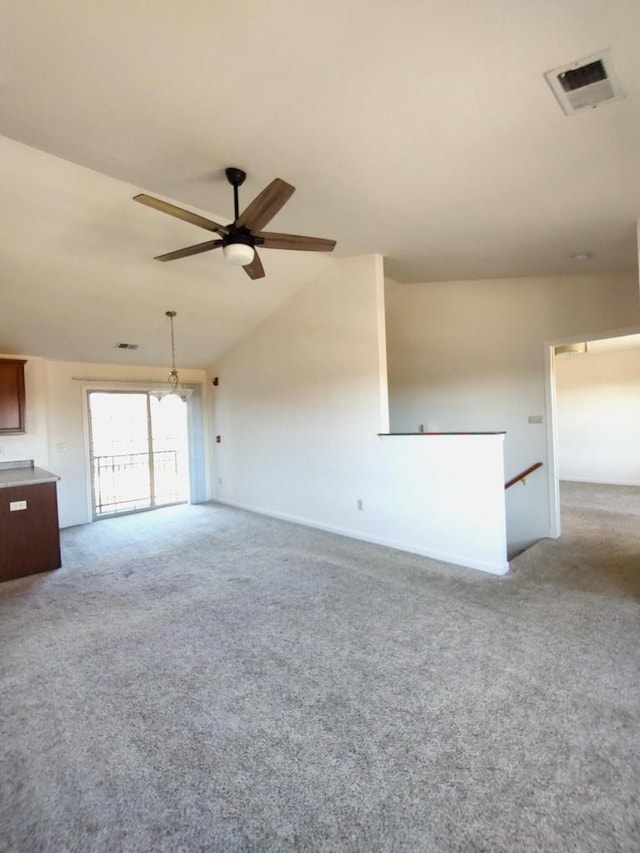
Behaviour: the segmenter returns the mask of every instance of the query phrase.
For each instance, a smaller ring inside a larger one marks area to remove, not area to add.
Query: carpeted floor
[[[639,851],[640,847],[640,489],[563,484],[563,538],[539,543],[516,560],[509,575],[498,578],[215,505],[178,507],[63,531],[64,569],[0,586],[0,850],[15,853],[85,853],[200,851]]]

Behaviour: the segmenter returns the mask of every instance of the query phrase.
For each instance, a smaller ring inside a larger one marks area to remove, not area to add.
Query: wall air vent
[[[545,72],[545,77],[564,112],[569,115],[587,108],[594,108],[601,104],[622,98],[625,94],[614,72],[610,48],[572,63],[564,67]]]
[[[116,348],[121,349],[131,350],[135,350],[137,349],[139,345],[137,344],[121,342],[116,345]]]

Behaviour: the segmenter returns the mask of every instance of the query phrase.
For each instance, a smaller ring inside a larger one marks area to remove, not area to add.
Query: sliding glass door
[[[88,396],[91,448],[91,461],[94,514],[95,518],[143,510],[186,501],[189,493],[187,428],[186,405],[175,396],[164,397],[161,402],[147,392],[90,391]]]

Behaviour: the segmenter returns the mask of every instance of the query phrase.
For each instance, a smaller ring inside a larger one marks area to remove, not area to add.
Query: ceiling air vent
[[[587,342],[582,342],[580,343],[558,345],[554,347],[554,354],[557,356],[563,356],[581,354],[586,354],[588,351],[588,347]]]
[[[545,77],[564,112],[569,115],[586,108],[596,108],[599,104],[623,98],[624,93],[614,72],[610,49],[606,49],[598,53],[572,63],[566,66],[546,72]]]
[[[116,345],[116,348],[130,350],[135,350],[137,349],[139,345],[131,343],[121,342]]]

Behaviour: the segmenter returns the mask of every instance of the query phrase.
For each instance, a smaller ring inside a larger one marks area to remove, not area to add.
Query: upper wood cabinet
[[[25,433],[25,394],[24,371],[25,360],[13,359],[0,359],[0,435]]]

